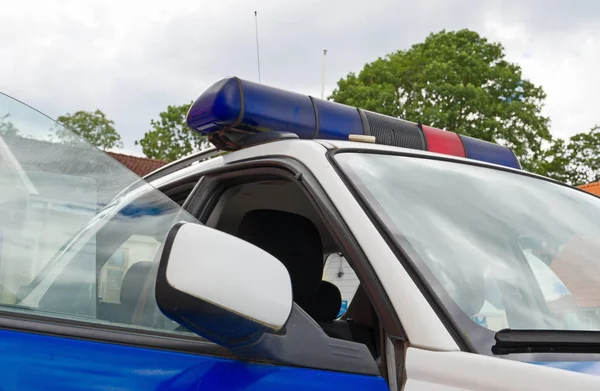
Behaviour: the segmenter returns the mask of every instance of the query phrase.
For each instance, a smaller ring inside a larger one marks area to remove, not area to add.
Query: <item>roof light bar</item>
[[[506,147],[500,145],[477,139],[463,135],[459,135],[459,136],[463,143],[466,153],[466,157],[470,159],[478,160],[519,169],[522,169],[521,165],[513,151]]]
[[[267,132],[282,132],[293,133],[301,139],[313,139],[348,140],[350,135],[362,135],[375,137],[375,143],[429,151],[483,161],[520,169],[521,167],[512,150],[506,147],[445,131],[349,106],[243,80],[236,77],[231,77],[219,81],[210,87],[198,97],[191,107],[187,115],[187,123],[190,128],[204,135],[220,150],[234,150],[242,148],[246,137]]]
[[[466,157],[464,146],[458,134],[438,129],[423,125],[420,126],[425,135],[427,141],[428,151],[462,157]]]

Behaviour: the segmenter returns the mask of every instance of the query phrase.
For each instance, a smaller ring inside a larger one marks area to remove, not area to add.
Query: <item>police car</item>
[[[585,192],[523,171],[514,153],[506,147],[418,124],[234,78],[218,81],[197,98],[186,117],[191,129],[207,136],[213,147],[177,161],[139,179],[105,154],[76,137],[64,138],[67,130],[19,102],[2,95],[0,111],[14,121],[0,128],[1,170],[0,213],[20,216],[0,221],[4,237],[0,258],[0,331],[3,389],[236,390],[526,390],[598,389],[600,385],[599,199]],[[326,264],[337,261],[355,280],[327,278]],[[63,138],[48,138],[59,129]]]

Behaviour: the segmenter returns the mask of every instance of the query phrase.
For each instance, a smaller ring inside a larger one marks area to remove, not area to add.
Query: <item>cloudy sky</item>
[[[521,64],[526,78],[542,86],[548,95],[545,112],[551,118],[552,132],[561,138],[587,129],[600,121],[597,108],[600,79],[596,70],[600,60],[600,2],[591,0],[578,1],[546,0],[513,1],[443,0],[326,0],[164,0],[160,1],[108,0],[0,0],[0,91],[22,100],[54,118],[67,112],[100,109],[113,119],[124,140],[126,153],[142,153],[134,144],[148,129],[150,120],[170,104],[187,103],[219,78],[232,75],[257,80],[254,10],[258,10],[262,83],[320,96],[322,48],[328,48],[326,92],[330,92],[340,78],[378,57],[421,41],[433,30],[469,28],[505,46],[508,60]]]

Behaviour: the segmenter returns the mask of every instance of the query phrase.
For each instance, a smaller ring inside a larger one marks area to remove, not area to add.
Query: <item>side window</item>
[[[111,257],[101,270],[98,281],[98,298],[99,302],[118,304],[120,303],[120,295],[122,283],[126,272],[129,267],[129,248],[121,248]]]
[[[50,173],[30,172],[21,174],[37,184],[35,191],[52,190],[52,196],[34,196],[27,187],[17,181],[20,177],[16,171],[4,168],[0,165],[0,304],[13,305],[17,304],[19,292],[25,287],[30,284],[47,263],[73,235],[85,225],[95,215],[94,204],[96,197],[95,182],[90,179]],[[78,190],[59,202],[57,194],[65,192],[70,188]]]
[[[98,320],[110,322],[116,324],[145,326],[165,331],[177,329],[178,325],[164,318],[157,308],[149,303],[154,303],[152,284],[155,277],[157,255],[160,250],[161,242],[151,235],[134,234],[122,243],[101,268],[97,274],[97,308],[96,315]],[[135,315],[139,302],[146,303],[145,312],[152,310],[154,316],[144,319]]]
[[[360,283],[357,275],[343,255],[339,253],[333,253],[326,257],[324,269],[323,280],[330,282],[338,288],[341,294],[341,306],[338,317],[341,317],[347,310],[354,297]]]
[[[193,183],[174,184],[168,196],[155,189],[112,157],[61,125],[29,107],[0,93],[0,224],[0,309],[58,320],[81,321],[96,325],[108,323],[162,330],[175,329],[157,309],[152,290],[152,281],[156,273],[156,255],[169,230],[176,221],[198,222],[178,205],[193,188]],[[149,303],[142,312],[137,307],[140,302]]]
[[[157,307],[154,298],[154,280],[156,276],[159,251],[168,232],[176,221],[197,221],[161,193],[152,189],[129,202],[106,211],[107,218],[98,218],[80,230],[63,231],[37,237],[37,242],[50,241],[53,246],[43,253],[44,247],[39,245],[32,254],[42,254],[47,261],[35,269],[36,258],[28,258],[29,252],[19,251],[15,238],[20,236],[10,231],[9,246],[2,249],[1,278],[3,291],[0,297],[0,306],[31,312],[41,315],[103,324],[107,324],[169,332],[182,331],[179,325],[166,318]],[[60,241],[69,245],[61,248],[53,243]],[[47,253],[51,251],[58,256],[53,257]],[[144,304],[142,310],[138,309],[140,302]],[[41,226],[50,224],[42,220]]]
[[[133,235],[120,246],[104,265],[100,271],[98,277],[98,299],[99,303],[108,303],[119,304],[124,291],[122,287],[127,272],[131,273],[145,265],[152,265],[161,243],[151,236]]]

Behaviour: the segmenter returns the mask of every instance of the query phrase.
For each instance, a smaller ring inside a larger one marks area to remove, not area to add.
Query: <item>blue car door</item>
[[[77,326],[57,326],[40,319],[23,320],[12,318],[12,324],[32,330],[0,330],[0,375],[2,379],[1,390],[9,391],[16,390],[115,390],[146,391],[150,390],[173,391],[204,390],[338,390],[386,390],[387,386],[384,379],[380,377],[331,372],[311,369],[243,362],[230,358],[136,346],[117,343],[94,341],[92,328],[88,328],[89,338],[83,339],[60,335],[51,335],[51,329],[58,333]],[[6,327],[9,318],[3,318],[1,322]]]

